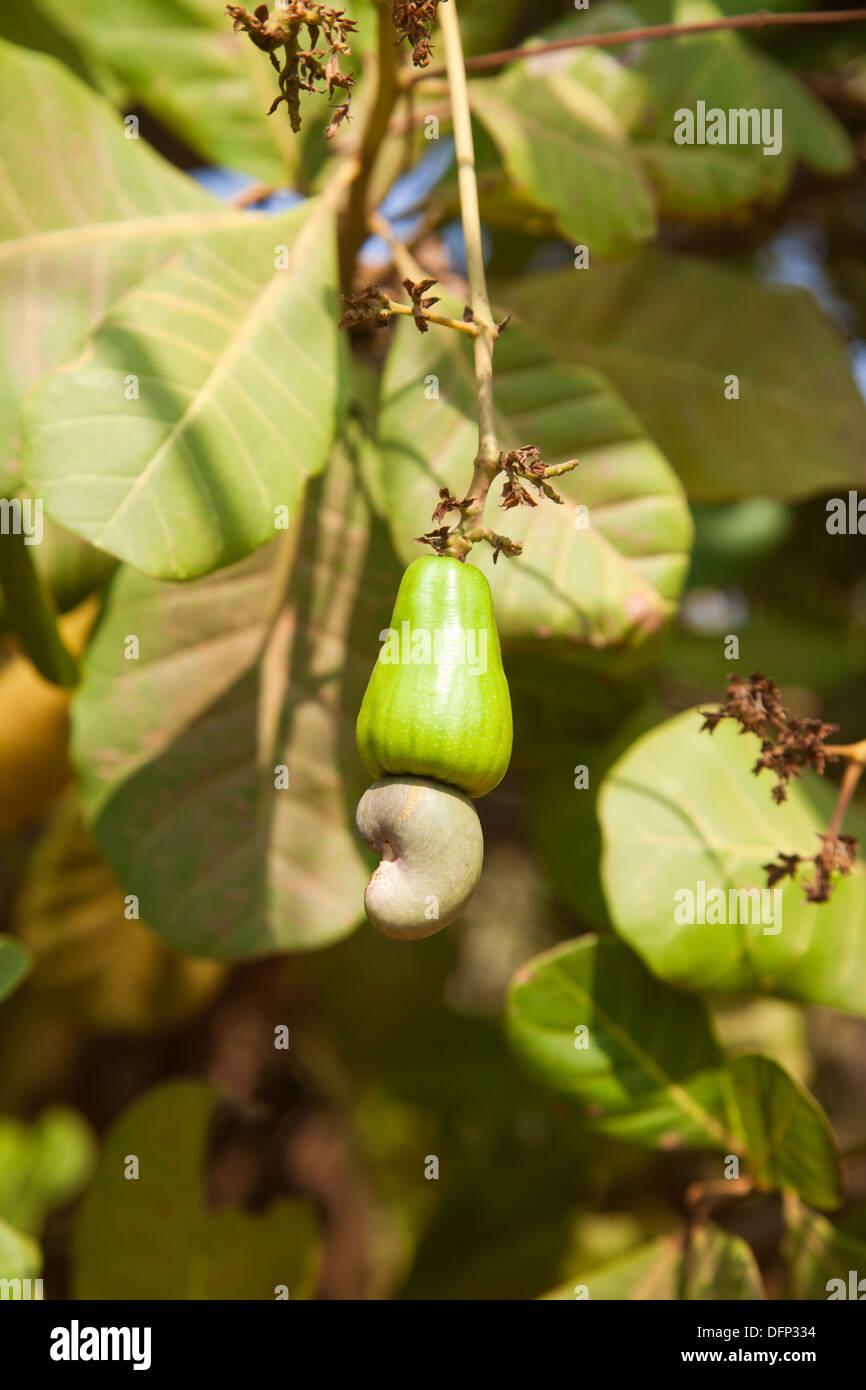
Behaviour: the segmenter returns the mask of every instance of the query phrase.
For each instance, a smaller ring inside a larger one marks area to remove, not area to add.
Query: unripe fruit
[[[497,785],[507,771],[512,745],[512,719],[509,692],[503,669],[489,583],[478,568],[449,557],[426,556],[414,561],[405,572],[399,589],[389,631],[367,687],[357,723],[357,747],[364,765],[375,779],[387,774],[409,774],[449,784],[474,797],[483,796]]]
[[[385,935],[396,939],[415,940],[432,934],[450,923],[465,907],[480,877],[483,858],[483,839],[479,820],[471,801],[458,791],[433,781],[410,777],[390,777],[376,783],[362,797],[355,820],[362,839],[382,857],[365,891],[365,908],[369,921]]]

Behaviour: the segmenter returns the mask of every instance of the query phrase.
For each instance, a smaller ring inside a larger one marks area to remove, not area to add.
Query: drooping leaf
[[[471,558],[491,579],[500,633],[505,643],[537,639],[592,648],[638,645],[661,626],[673,611],[688,561],[692,526],[682,493],[667,463],[608,384],[598,374],[561,365],[535,340],[510,328],[497,345],[496,373],[499,443],[502,450],[537,445],[547,465],[580,458],[579,468],[554,480],[564,506],[541,497],[536,507],[497,511],[504,476],[495,481],[488,503],[487,525],[524,544],[524,554],[494,566],[490,546],[476,545]],[[412,538],[432,529],[431,514],[443,485],[457,498],[465,495],[478,442],[471,349],[456,335],[421,335],[410,325],[398,331],[386,369],[380,430],[383,488],[396,548],[407,563],[420,553]]]
[[[90,1127],[78,1112],[63,1105],[44,1110],[32,1124],[9,1116],[0,1116],[0,1221],[6,1220],[22,1233],[37,1235],[49,1209],[67,1202],[78,1195],[90,1176],[96,1153],[95,1139]]]
[[[31,959],[28,951],[15,938],[0,935],[0,1001],[12,993],[31,969]]]
[[[695,500],[718,501],[753,494],[797,498],[863,479],[866,450],[866,406],[855,388],[841,338],[810,296],[800,289],[762,285],[741,272],[683,255],[652,251],[615,265],[593,265],[590,274],[571,270],[545,272],[501,286],[497,298],[563,359],[605,373],[679,472]],[[726,380],[738,377],[738,399],[726,399]]]
[[[74,714],[74,756],[83,778],[83,800],[92,833],[126,891],[138,894],[142,917],[174,947],[191,954],[229,958],[320,946],[347,934],[361,918],[367,859],[354,830],[354,805],[365,783],[354,745],[354,723],[398,582],[386,536],[372,525],[350,462],[339,451],[321,479],[313,482],[293,530],[240,565],[184,586],[160,583],[125,569],[114,579],[97,633],[88,650]],[[140,659],[124,656],[127,634],[138,635]]]
[[[732,1059],[727,1070],[729,1112],[731,1127],[742,1141],[750,1174],[759,1188],[796,1192],[804,1201],[823,1209],[833,1209],[841,1204],[844,1192],[839,1155],[833,1134],[825,1115],[812,1095],[771,1058],[755,1054],[743,1054]]]
[[[4,308],[0,326],[8,368],[0,379],[0,486],[19,486],[17,423],[18,405],[27,387],[75,350],[83,336],[116,297],[193,236],[213,228],[242,225],[246,214],[223,206],[150,150],[144,142],[126,139],[120,118],[104,99],[87,88],[59,62],[0,40],[5,97],[1,118],[7,191],[0,207],[0,295]]]
[[[574,73],[538,75],[521,63],[498,77],[472,81],[469,88],[473,109],[499,147],[505,166],[521,193],[542,209],[553,210],[563,234],[589,247],[591,255],[612,256],[625,253],[652,236],[655,225],[651,192],[623,129],[610,106]]]
[[[711,734],[699,732],[703,718],[693,709],[665,722],[638,740],[607,775],[598,804],[605,848],[601,874],[614,927],[658,976],[681,988],[718,993],[763,992],[866,1014],[866,867],[859,861],[851,875],[837,883],[829,903],[807,903],[802,882],[787,881],[770,892],[763,867],[781,852],[814,855],[833,815],[834,793],[811,773],[791,785],[785,805],[773,803],[769,774],[752,775],[760,744],[726,720]],[[851,810],[845,824],[855,836],[866,842],[862,814]]]
[[[29,988],[73,1020],[84,1024],[89,1033],[140,1033],[177,1026],[209,1003],[225,978],[225,968],[220,962],[186,958],[172,950],[136,916],[137,905],[122,896],[119,886],[82,825],[76,796],[68,792],[52,815],[31,860],[15,906],[14,924],[21,939],[32,952],[35,964]]]
[[[765,1295],[758,1266],[750,1247],[739,1237],[709,1224],[695,1229],[688,1240],[679,1232],[657,1239],[638,1250],[582,1275],[576,1276],[542,1298],[555,1301],[615,1300],[619,1301],[698,1300],[763,1300]]]
[[[306,478],[323,466],[339,425],[346,385],[345,351],[336,326],[336,275],[332,220],[321,203],[313,202],[263,226],[213,233],[141,282],[109,311],[84,357],[50,374],[30,396],[25,415],[27,481],[56,519],[91,542],[159,578],[190,578],[236,561],[273,536],[279,507],[294,512]]]
[[[83,1203],[75,1229],[73,1281],[76,1299],[145,1299],[274,1300],[278,1286],[287,1286],[290,1300],[310,1298],[315,1281],[318,1258],[317,1223],[312,1209],[303,1202],[282,1200],[255,1215],[231,1209],[208,1210],[205,1199],[204,1170],[208,1136],[218,1098],[214,1089],[191,1081],[174,1081],[148,1091],[123,1114],[104,1141],[94,1181]],[[138,1177],[129,1177],[131,1157],[138,1160]]]
[[[726,1129],[720,1071],[721,1057],[702,1003],[655,980],[633,954],[616,941],[587,937],[559,946],[527,963],[514,976],[508,1002],[508,1025],[511,1041],[537,1078],[575,1100],[589,1126],[628,1141],[669,1149],[685,1145],[722,1149],[732,1141]]]

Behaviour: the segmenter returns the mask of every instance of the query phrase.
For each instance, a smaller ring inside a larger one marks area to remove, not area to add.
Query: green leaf
[[[3,335],[8,370],[0,376],[0,486],[18,486],[17,413],[24,391],[35,380],[68,356],[116,297],[193,236],[217,227],[249,225],[249,215],[223,206],[150,150],[144,142],[125,139],[121,120],[107,102],[84,86],[60,62],[0,41],[4,83],[2,129],[7,192],[0,206],[0,294],[6,307]],[[3,472],[10,451],[14,460],[6,477]]]
[[[785,1233],[782,1246],[786,1280],[786,1297],[793,1300],[823,1301],[855,1298],[860,1302],[866,1291],[866,1284],[861,1285],[859,1280],[866,1279],[866,1243],[833,1225],[825,1218],[805,1208],[795,1199],[785,1202]]]
[[[22,1234],[0,1219],[0,1279],[30,1279],[40,1276],[43,1262],[41,1249],[36,1241]]]
[[[536,76],[529,65],[520,64],[498,77],[470,82],[470,97],[474,111],[496,143],[508,171],[521,192],[540,208],[554,211],[563,235],[589,246],[591,254],[610,256],[626,253],[653,235],[655,224],[651,193],[624,132],[611,107],[573,73]]]
[[[533,959],[516,973],[510,990],[507,1017],[510,1039],[537,1078],[580,1104],[588,1126],[627,1141],[668,1149],[682,1146],[724,1148],[732,1142],[723,1122],[724,1106],[720,1075],[721,1056],[701,1002],[659,983],[620,942],[586,937],[557,947]]]
[[[797,498],[863,479],[866,450],[866,408],[854,385],[843,342],[810,296],[803,290],[762,285],[737,271],[694,258],[651,251],[618,265],[593,265],[590,275],[570,270],[541,273],[501,286],[498,297],[556,353],[575,364],[604,371],[678,470],[694,499],[716,501],[752,494]],[[726,376],[739,377],[739,400],[725,399]]]
[[[60,0],[42,0],[63,31],[91,60],[115,73],[127,92],[130,107],[143,106],[207,162],[235,168],[271,184],[284,185],[296,161],[297,146],[287,118],[268,119],[268,107],[278,93],[277,78],[265,55],[243,35],[235,35],[224,7],[207,0],[126,0],[120,8],[110,0],[77,0],[73,7]]]
[[[100,625],[89,646],[73,715],[73,745],[91,831],[126,891],[139,895],[142,917],[172,945],[191,954],[230,958],[318,947],[349,933],[360,919],[369,859],[354,832],[354,805],[365,784],[354,744],[354,721],[392,606],[398,577],[383,528],[373,528],[351,462],[339,451],[322,479],[313,482],[293,530],[237,567],[189,584],[172,586],[123,569],[112,584]],[[140,660],[125,659],[127,635],[139,637]],[[289,788],[279,786],[281,767],[288,769]]]
[[[0,935],[0,1001],[9,996],[28,973],[31,967],[31,958],[28,951],[12,937]]]
[[[50,1208],[69,1202],[77,1195],[89,1179],[95,1159],[96,1147],[92,1129],[78,1112],[63,1105],[44,1110],[35,1122],[28,1123],[9,1116],[0,1116],[0,1220],[12,1222],[17,1230],[30,1235],[37,1235]]]
[[[710,1225],[695,1228],[687,1244],[684,1234],[676,1232],[653,1241],[640,1249],[585,1274],[576,1276],[542,1298],[555,1301],[578,1300],[653,1301],[690,1300],[763,1300],[765,1294],[756,1260],[749,1246],[741,1238]]]
[[[74,1236],[74,1297],[80,1299],[273,1300],[277,1286],[286,1285],[291,1300],[309,1298],[315,1285],[318,1256],[317,1223],[311,1207],[299,1201],[280,1201],[257,1214],[206,1207],[204,1172],[208,1138],[219,1096],[212,1088],[190,1081],[175,1081],[148,1091],[123,1114],[104,1141],[94,1182],[83,1203]],[[127,1177],[132,1156],[138,1160],[138,1178]]]
[[[732,1059],[727,1068],[730,1126],[742,1141],[750,1174],[759,1188],[796,1192],[803,1200],[823,1209],[832,1209],[842,1204],[844,1193],[840,1159],[834,1136],[826,1117],[814,1097],[771,1058],[754,1054],[743,1054]]]
[[[536,639],[592,648],[637,646],[657,630],[673,612],[688,562],[692,526],[683,495],[667,463],[605,380],[596,373],[561,365],[536,341],[510,328],[497,347],[496,376],[500,449],[536,444],[549,465],[579,457],[580,468],[553,481],[565,505],[540,498],[538,505],[496,513],[504,477],[494,483],[488,505],[488,524],[524,544],[524,555],[494,566],[490,546],[477,545],[471,558],[491,579],[500,633],[505,642]],[[411,538],[431,529],[431,514],[443,485],[456,497],[464,497],[478,440],[471,350],[459,334],[419,336],[411,323],[399,329],[386,366],[380,427],[382,485],[396,547],[407,564],[420,553]],[[589,508],[589,527],[578,527],[578,503]],[[431,374],[438,380],[438,397],[428,399]]]
[[[832,817],[834,793],[811,773],[790,786],[788,801],[781,807],[772,802],[769,774],[756,778],[751,773],[760,750],[757,738],[741,735],[732,721],[723,721],[712,735],[700,732],[702,716],[690,709],[640,738],[607,775],[598,803],[605,846],[601,872],[611,916],[617,931],[659,977],[681,988],[718,993],[763,992],[866,1014],[866,868],[859,862],[851,876],[838,883],[828,904],[806,903],[802,883],[788,881],[770,895],[763,866],[782,852],[813,855]],[[852,808],[845,823],[862,842],[866,836],[862,814]],[[729,892],[764,889],[765,897],[731,900]],[[701,924],[700,917],[720,915],[724,905],[726,922]],[[702,914],[700,904],[713,889],[726,896],[712,900]],[[695,923],[677,922],[694,906]],[[749,920],[727,923],[729,914]]]
[[[345,353],[335,320],[337,293],[332,221],[314,202],[264,226],[211,234],[139,284],[108,312],[85,357],[52,373],[30,396],[25,414],[25,471],[31,488],[60,522],[98,546],[156,577],[186,579],[232,563],[274,536],[278,508],[296,509],[305,478],[323,467],[341,419],[346,383]],[[289,244],[289,269],[282,269],[279,249]],[[138,396],[127,400],[130,377],[136,380]]]
[[[745,38],[730,32],[684,37],[664,43],[646,45],[637,60],[637,71],[649,80],[651,95],[638,148],[659,193],[663,211],[669,214],[713,218],[757,200],[774,203],[786,192],[798,159],[826,175],[843,175],[854,165],[854,149],[843,127],[805,87],[770,57],[755,50]],[[778,132],[782,148],[765,156],[763,142],[724,145],[674,143],[678,110],[696,111],[699,100],[709,110],[737,111],[780,112]],[[721,10],[703,1],[674,6],[676,22],[701,22],[719,17]]]
[[[64,10],[68,16],[70,8],[63,0],[5,0],[0,16],[0,37],[12,43],[37,50],[58,59],[77,76],[110,98],[120,95],[116,78],[89,54],[85,54],[72,37],[63,22]]]
[[[225,979],[225,968],[220,962],[187,958],[174,952],[143,922],[131,917],[118,884],[83,827],[76,794],[65,795],[51,815],[29,864],[15,907],[14,924],[20,938],[32,952],[35,966],[29,988],[31,998],[40,998],[91,1034],[137,1034],[177,1027],[211,1001]]]

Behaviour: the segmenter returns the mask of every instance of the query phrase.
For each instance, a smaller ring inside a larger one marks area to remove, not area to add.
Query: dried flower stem
[[[849,761],[844,772],[834,813],[827,834],[828,838],[835,838],[839,836],[844,818],[864,770],[864,763],[860,761]]]
[[[386,307],[391,314],[416,317],[418,313],[428,322],[453,329],[473,337],[477,337],[479,332],[478,326],[471,322],[465,322],[424,309],[417,311],[411,307],[394,301],[386,296]]]
[[[472,315],[478,330],[475,340],[475,369],[479,440],[469,495],[471,502],[463,513],[449,550],[463,560],[472,546],[467,534],[483,525],[484,508],[491,484],[500,468],[494,405],[493,372],[493,352],[498,330],[493,320],[488,297],[467,80],[456,0],[449,0],[439,11],[443,36],[453,121],[461,208]]]

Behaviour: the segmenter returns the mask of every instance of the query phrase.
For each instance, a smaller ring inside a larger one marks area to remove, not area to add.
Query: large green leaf
[[[771,1058],[754,1054],[743,1054],[732,1059],[727,1070],[729,1113],[732,1128],[742,1141],[749,1173],[759,1188],[796,1192],[803,1200],[824,1209],[835,1209],[842,1203],[843,1188],[840,1158],[833,1134],[825,1115],[809,1092]]]
[[[20,1232],[37,1235],[49,1208],[68,1202],[77,1195],[88,1179],[95,1159],[96,1144],[90,1127],[77,1111],[58,1105],[46,1110],[31,1124],[9,1116],[0,1116],[0,1221],[8,1219]]]
[[[748,1245],[741,1238],[710,1225],[695,1228],[688,1240],[683,1233],[672,1233],[610,1263],[575,1277],[542,1297],[552,1301],[583,1300],[651,1301],[690,1300],[762,1300],[765,1295],[757,1263]]]
[[[565,506],[541,499],[538,506],[496,513],[503,477],[495,482],[488,505],[488,525],[524,543],[524,554],[494,567],[490,547],[477,545],[471,557],[491,578],[502,640],[520,642],[536,638],[592,648],[636,645],[658,629],[673,611],[688,563],[692,525],[682,492],[667,463],[605,380],[596,373],[559,364],[538,342],[510,328],[497,346],[496,381],[500,448],[538,445],[549,465],[579,457],[580,468],[555,480]],[[444,485],[457,497],[465,496],[478,439],[471,351],[458,334],[420,336],[410,324],[398,332],[386,366],[380,427],[383,491],[398,552],[407,563],[420,552],[411,538],[431,529],[431,514]],[[578,528],[577,504],[588,507],[589,527]],[[439,398],[427,399],[430,376],[437,378]]]
[[[820,1301],[856,1298],[860,1302],[866,1295],[866,1284],[860,1285],[860,1281],[866,1279],[866,1243],[844,1230],[834,1226],[825,1218],[809,1210],[794,1198],[785,1201],[785,1234],[782,1246],[786,1279],[786,1296],[791,1299]]]
[[[209,1210],[205,1204],[204,1171],[208,1136],[218,1098],[211,1088],[192,1081],[176,1081],[147,1092],[126,1111],[105,1139],[94,1183],[85,1198],[75,1231],[73,1280],[76,1298],[126,1300],[152,1299],[273,1300],[278,1286],[287,1286],[290,1300],[312,1296],[318,1258],[316,1220],[311,1207],[299,1201],[281,1201],[256,1215],[229,1209]],[[138,1159],[138,1176],[130,1176],[130,1158]]]
[[[667,1148],[684,1145],[729,1149],[733,1141],[724,1124],[724,1102],[720,1070],[722,1059],[701,1002],[658,982],[620,942],[586,937],[557,947],[530,961],[515,974],[508,1000],[508,1026],[512,1042],[537,1078],[578,1102],[589,1126],[632,1142]]]
[[[185,579],[231,563],[274,536],[279,507],[294,511],[306,477],[322,468],[339,425],[346,384],[345,351],[335,323],[337,291],[332,219],[315,200],[266,225],[212,233],[140,283],[111,309],[82,357],[50,374],[30,396],[25,414],[25,471],[29,485],[59,521],[103,549],[158,577]],[[128,400],[125,383],[135,377],[139,394]]]
[[[716,501],[751,494],[801,497],[864,479],[866,450],[866,407],[855,388],[841,338],[807,293],[798,289],[766,286],[737,271],[692,258],[652,250],[621,264],[593,267],[590,274],[573,270],[546,272],[501,286],[498,298],[562,358],[601,370],[624,396],[681,475],[694,499]],[[732,374],[739,377],[739,400],[725,399],[725,381]]]
[[[695,36],[645,46],[636,63],[637,71],[647,78],[652,92],[637,147],[659,192],[663,211],[676,215],[713,218],[758,200],[777,201],[787,188],[798,159],[827,175],[848,173],[854,162],[854,151],[845,130],[794,76],[734,32]],[[700,101],[706,110],[778,112],[781,147],[775,154],[764,155],[763,143],[675,144],[676,112],[685,109],[695,112]],[[674,7],[675,22],[704,22],[718,17],[721,11],[705,0],[689,0]]]
[[[658,976],[679,987],[720,993],[754,991],[866,1013],[866,869],[860,862],[850,877],[839,882],[828,904],[806,903],[802,883],[789,881],[762,900],[758,922],[758,900],[733,899],[734,913],[728,911],[731,890],[767,889],[763,866],[782,852],[813,855],[831,820],[834,796],[812,773],[790,787],[788,800],[781,808],[772,801],[769,775],[751,775],[760,748],[757,739],[741,735],[731,721],[723,721],[713,734],[701,733],[700,713],[690,709],[640,738],[607,775],[598,806],[605,844],[602,873],[610,913],[617,930]],[[701,897],[714,889],[724,892],[725,916],[748,917],[748,922],[702,924],[698,918],[719,915],[713,908],[700,912]],[[862,815],[850,811],[847,823],[862,842],[866,839]],[[687,917],[693,903],[695,924],[674,919]]]
[[[73,716],[73,745],[91,830],[126,891],[139,895],[142,917],[171,944],[191,954],[232,957],[316,947],[348,933],[361,918],[366,861],[353,826],[354,803],[364,784],[354,745],[354,720],[391,608],[398,577],[383,528],[373,529],[350,462],[338,453],[322,478],[310,484],[304,508],[293,530],[237,567],[185,585],[164,584],[124,569],[112,583],[103,617],[88,650]],[[124,659],[127,635],[139,636],[140,660]],[[289,787],[278,786],[278,767],[288,768]]]
[[[126,140],[122,123],[109,104],[86,87],[59,62],[0,41],[5,96],[0,126],[3,136],[3,168],[6,191],[0,207],[0,295],[4,308],[0,324],[7,368],[0,376],[0,486],[17,485],[17,411],[25,388],[68,355],[116,297],[192,236],[216,227],[249,224],[248,215],[224,207],[151,151],[142,140]],[[10,451],[14,460],[7,477],[3,474]]]
[[[554,211],[561,231],[599,256],[621,255],[652,236],[656,226],[651,192],[622,125],[608,103],[580,78],[577,67],[568,73],[535,74],[531,65],[519,64],[498,77],[470,83],[472,108],[498,146],[508,172],[522,194],[541,208]]]
[[[13,938],[3,935],[0,939],[0,1002],[12,992],[31,969],[31,958],[26,948]]]
[[[131,106],[143,105],[208,163],[230,166],[274,185],[284,184],[295,163],[297,145],[284,111],[269,120],[267,111],[278,91],[276,75],[264,55],[242,35],[235,35],[223,5],[207,0],[128,0],[120,7],[111,0],[77,0],[74,6],[62,0],[40,0],[62,31],[91,59],[115,73],[126,89]]]

